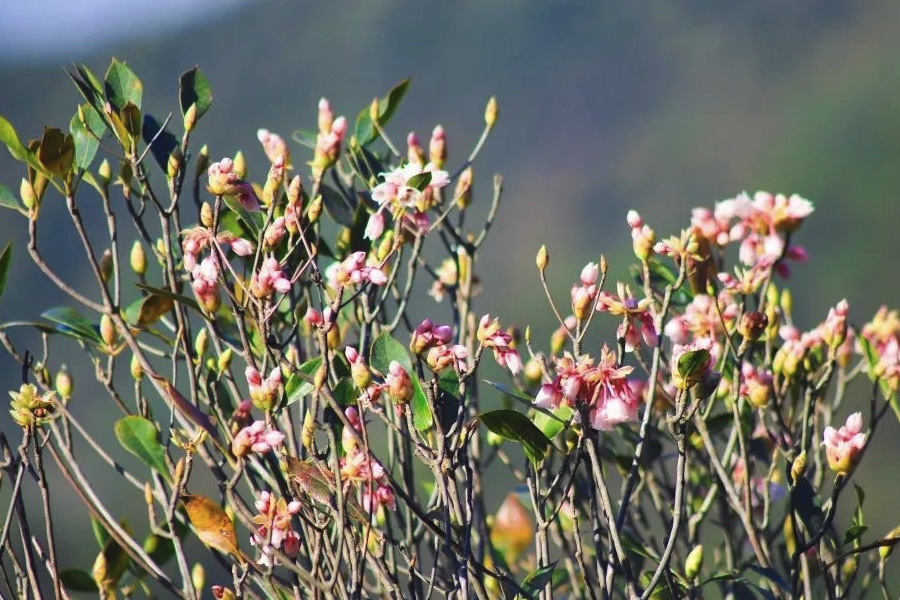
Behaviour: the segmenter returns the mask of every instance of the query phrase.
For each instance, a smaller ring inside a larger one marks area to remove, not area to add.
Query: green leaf
[[[393,88],[383,97],[378,100],[378,124],[383,129],[391,118],[402,100],[410,84],[410,79],[404,79]],[[365,146],[373,142],[377,138],[378,133],[370,117],[370,106],[366,106],[359,114],[355,122],[354,134],[360,146]]]
[[[847,545],[858,541],[867,530],[869,526],[863,525],[852,525],[845,531],[843,536],[842,545]]]
[[[352,227],[354,220],[356,208],[349,203],[346,198],[335,190],[324,184],[320,186],[320,192],[325,210],[330,217],[336,222],[347,227]]]
[[[0,139],[8,148],[13,157],[17,160],[22,161],[26,160],[28,153],[27,149],[22,145],[11,123],[0,115]]]
[[[85,571],[74,568],[61,569],[59,575],[60,581],[65,589],[74,592],[80,592],[97,593],[99,590],[92,576]]]
[[[412,363],[404,345],[393,337],[388,333],[382,333],[373,343],[370,351],[369,362],[370,367],[385,377],[389,372],[389,366],[392,361],[397,361],[412,377],[413,373]]]
[[[15,195],[4,185],[0,184],[0,207],[11,209],[24,214],[23,209]]]
[[[429,405],[427,396],[416,373],[411,368],[408,371],[412,382],[413,390],[413,395],[410,402],[414,426],[418,431],[423,432],[431,428],[433,424],[433,417]]]
[[[105,100],[101,83],[86,65],[82,65],[75,68],[74,72],[67,70],[67,74],[70,78],[86,101],[86,105],[95,118],[105,122],[104,117],[104,110]],[[99,136],[102,132],[99,130],[93,130]]]
[[[0,299],[5,289],[8,276],[8,272],[11,264],[12,250],[11,242],[8,242],[0,255]]]
[[[533,421],[535,425],[541,430],[548,439],[552,439],[566,428],[566,423],[571,419],[573,412],[571,408],[565,405],[561,405],[552,411],[553,417],[546,413],[539,411],[535,413]]]
[[[143,417],[136,415],[130,415],[117,421],[114,428],[117,439],[124,448],[143,461],[147,465],[158,472],[166,481],[172,481],[165,460],[165,452],[158,438],[158,431],[154,423]]]
[[[100,550],[103,548],[111,538],[110,535],[101,521],[95,517],[91,516],[90,521],[93,534]]]
[[[135,74],[123,63],[114,58],[105,76],[104,85],[105,97],[118,113],[129,102],[140,109],[142,98],[142,84]]]
[[[81,122],[77,114],[70,120],[70,130],[74,142],[75,162],[76,166],[81,169],[87,169],[94,158],[99,147],[99,141]]]
[[[204,115],[210,106],[213,98],[212,92],[208,81],[197,65],[181,75],[179,81],[179,99],[181,111],[183,116],[192,105],[196,105],[196,118],[198,119]]]
[[[339,404],[344,407],[351,406],[357,404],[358,393],[356,387],[350,379],[342,377],[332,389],[332,394]]]
[[[297,372],[291,374],[285,385],[285,395],[287,399],[286,405],[290,405],[298,401],[303,397],[311,393],[314,389],[314,385],[301,376],[301,374],[305,375],[311,379],[322,365],[322,356],[317,356],[307,361],[300,365]]]
[[[70,171],[75,158],[75,147],[72,135],[63,134],[59,128],[45,128],[38,150],[37,157],[41,165],[51,173],[61,178],[65,178]]]
[[[100,345],[103,343],[99,333],[99,328],[72,308],[66,307],[58,307],[42,312],[41,317],[56,324],[55,329],[59,332],[74,338],[91,342]]]
[[[410,177],[407,181],[406,185],[420,192],[424,191],[431,182],[432,172],[426,171]]]
[[[165,288],[160,288],[143,284],[136,284],[136,287],[152,295],[170,299],[175,302],[182,304],[191,308],[202,314],[203,313],[198,303],[193,299],[183,295],[175,293]]]
[[[554,570],[557,562],[532,571],[523,581],[521,586],[523,590],[525,598],[529,600],[537,600],[540,593],[548,583],[552,581]]]
[[[752,564],[749,564],[747,568],[776,584],[780,589],[789,594],[791,593],[791,588],[787,581],[776,571],[770,568],[767,568]]]
[[[791,502],[808,531],[817,531],[821,528],[824,518],[821,502],[813,487],[806,477],[799,477],[791,491]]]
[[[565,428],[572,415],[571,409],[565,406],[561,406],[552,411],[534,405],[534,398],[523,392],[509,387],[499,382],[484,380],[488,384],[507,396],[522,403],[526,406],[535,410],[534,424],[550,440]]]
[[[156,162],[164,172],[167,172],[169,156],[179,145],[178,139],[171,133],[167,130],[163,129],[163,124],[150,114],[145,114],[143,120],[141,131],[141,136],[145,143],[150,146],[151,152]]]
[[[223,200],[227,207],[237,215],[240,220],[244,222],[252,233],[252,237],[256,237],[257,233],[261,230],[263,222],[263,217],[261,213],[252,213],[243,207],[235,196],[223,196]]]
[[[508,440],[521,443],[526,456],[536,465],[545,457],[550,441],[524,414],[512,410],[502,409],[483,413],[477,417],[490,431]]]
[[[699,372],[706,365],[710,358],[710,354],[708,350],[704,349],[700,349],[686,352],[679,357],[677,367],[679,375],[686,380],[693,380]]]

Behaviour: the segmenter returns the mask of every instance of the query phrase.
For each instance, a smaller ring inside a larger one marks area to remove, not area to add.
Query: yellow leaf
[[[234,526],[231,520],[225,512],[218,504],[206,497],[199,495],[182,494],[181,498],[189,518],[199,539],[207,546],[229,555],[233,556],[242,562],[250,562],[238,547]]]

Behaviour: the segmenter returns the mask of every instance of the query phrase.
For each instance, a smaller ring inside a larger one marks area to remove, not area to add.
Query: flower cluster
[[[626,377],[632,372],[633,367],[617,365],[615,354],[604,346],[596,363],[590,356],[584,356],[578,361],[567,355],[556,362],[556,377],[549,383],[542,385],[536,397],[535,404],[540,407],[554,409],[564,404],[572,409],[576,420],[580,420],[580,414],[582,410],[587,412],[592,428],[603,431],[612,429],[618,424],[636,420],[639,399]]]
[[[318,111],[318,130],[312,165],[313,174],[315,179],[320,180],[327,169],[335,164],[340,154],[341,147],[347,128],[346,118],[342,116],[335,119],[329,103],[327,99],[323,98],[319,100]]]
[[[522,368],[522,362],[518,352],[515,348],[512,336],[507,332],[500,328],[499,319],[491,320],[490,315],[485,315],[481,318],[477,331],[477,339],[487,348],[491,349],[498,364],[510,370],[513,375],[517,374]]]
[[[639,346],[642,339],[650,347],[657,345],[658,335],[650,310],[651,301],[648,297],[641,300],[634,298],[630,289],[619,282],[618,287],[618,295],[614,295],[607,292],[600,292],[597,306],[597,310],[601,312],[608,312],[613,315],[622,317],[622,321],[616,334],[619,339],[624,339],[626,351],[632,351]]]
[[[424,165],[411,162],[390,172],[380,173],[383,181],[371,190],[372,199],[378,204],[378,209],[370,217],[364,234],[367,239],[375,240],[381,236],[386,226],[385,211],[401,216],[405,215],[407,209],[412,209],[412,219],[416,230],[421,230],[423,224],[427,230],[428,220],[425,212],[431,205],[435,192],[449,183],[449,176],[447,172],[439,169],[432,162]],[[421,190],[410,185],[414,179],[427,173],[428,182]]]
[[[331,288],[337,290],[344,286],[361,284],[370,281],[373,285],[381,286],[387,283],[387,275],[379,266],[366,264],[366,254],[363,250],[350,254],[344,261],[332,263],[326,270],[325,274]]]
[[[236,434],[232,443],[232,452],[237,457],[247,456],[251,453],[264,454],[281,446],[285,438],[285,434],[276,430],[268,429],[265,422],[260,420],[242,429]]]
[[[261,410],[269,410],[278,404],[281,398],[283,392],[281,368],[277,366],[273,368],[268,377],[264,380],[256,368],[249,366],[246,368],[245,375],[249,387],[250,397],[254,405]]]
[[[393,491],[388,482],[385,471],[382,465],[368,454],[358,443],[355,435],[345,429],[342,436],[342,445],[345,455],[340,461],[340,472],[342,480],[359,485],[363,508],[374,516],[382,505],[391,511],[397,510]],[[344,412],[355,431],[360,432],[362,425],[358,411],[353,407],[348,407]]]
[[[291,289],[291,282],[289,278],[285,276],[277,259],[272,256],[268,256],[262,262],[258,271],[252,275],[250,286],[251,291],[255,297],[261,299],[271,297],[275,292],[285,294]]]
[[[844,425],[837,429],[830,426],[825,428],[823,435],[827,460],[830,468],[840,474],[846,474],[853,470],[866,444],[866,434],[862,433],[862,415],[858,412],[848,416]]]
[[[297,556],[300,546],[300,538],[297,532],[293,529],[292,519],[299,511],[302,504],[298,501],[292,501],[288,503],[283,497],[276,500],[269,491],[262,491],[254,504],[258,514],[251,520],[258,527],[251,538],[251,544],[259,549],[260,555],[257,561],[260,565],[273,567],[276,563],[273,551],[280,549],[288,556],[292,558]]]
[[[259,211],[259,202],[251,184],[242,180],[236,170],[234,161],[228,158],[224,158],[218,162],[212,163],[207,169],[208,181],[207,190],[211,193],[218,196],[236,196],[241,205],[248,211]]]

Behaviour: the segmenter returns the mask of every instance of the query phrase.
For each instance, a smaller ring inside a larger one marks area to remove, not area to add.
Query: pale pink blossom
[[[265,421],[260,420],[255,422],[251,425],[243,428],[236,434],[232,444],[232,451],[235,456],[240,457],[245,456],[253,452],[259,454],[265,454],[271,450],[281,446],[285,438],[285,434],[279,431],[266,428]]]
[[[251,290],[256,297],[261,299],[269,297],[276,292],[284,294],[290,290],[291,286],[291,282],[285,275],[281,269],[277,259],[271,256],[263,260],[262,264],[257,272],[252,275],[251,282]]]
[[[857,412],[848,416],[844,425],[837,430],[829,425],[823,432],[823,443],[830,468],[839,474],[846,474],[853,470],[866,444],[866,434],[862,433],[863,426],[861,413]]]
[[[254,405],[263,410],[271,409],[280,399],[283,391],[282,384],[282,376],[280,367],[276,366],[264,380],[258,370],[252,366],[248,366],[245,371],[245,376],[247,380],[249,389],[250,397]]]

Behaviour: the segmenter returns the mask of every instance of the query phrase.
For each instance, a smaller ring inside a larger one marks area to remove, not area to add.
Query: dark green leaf
[[[165,537],[150,533],[144,540],[142,546],[144,550],[153,560],[157,565],[163,565],[175,555],[175,547],[172,541]],[[175,520],[175,534],[179,539],[183,539],[185,535],[189,530],[188,524]],[[158,530],[167,531],[167,525],[164,523],[158,523]]]
[[[806,477],[800,477],[791,490],[791,502],[808,531],[817,531],[821,528],[824,517],[820,500],[813,487]]]
[[[413,176],[407,180],[406,185],[420,192],[424,191],[431,182],[432,175],[430,171],[426,171]]]
[[[80,592],[97,593],[99,590],[92,576],[85,571],[74,568],[69,568],[65,569],[61,569],[59,573],[60,581],[65,589],[74,592]]]
[[[0,255],[0,299],[5,289],[12,257],[12,249],[11,242],[8,242]]]
[[[99,333],[99,328],[92,323],[73,309],[68,307],[58,307],[42,312],[41,317],[57,324],[56,330],[66,335],[92,342],[99,345],[103,343]]]
[[[556,564],[556,562],[533,571],[524,579],[521,586],[523,590],[523,596],[529,600],[536,600],[546,585],[551,582]]]
[[[383,376],[386,376],[389,372],[389,366],[392,361],[396,361],[412,376],[413,372],[412,363],[404,345],[393,337],[388,333],[383,333],[374,341],[371,347],[369,361],[369,366]]]
[[[198,303],[193,299],[183,295],[175,293],[165,288],[159,288],[152,286],[141,284],[136,284],[136,287],[154,296],[158,296],[169,299],[189,307],[202,314],[202,311]]]
[[[483,413],[477,417],[490,431],[506,439],[521,443],[526,456],[535,464],[539,463],[545,457],[550,441],[524,414],[511,410],[502,409]]]
[[[534,398],[524,392],[511,388],[504,384],[487,380],[483,380],[489,385],[493,387],[502,393],[525,404],[527,406],[532,407],[534,404]]]
[[[69,172],[74,161],[75,153],[75,147],[72,135],[64,134],[59,128],[45,128],[38,151],[37,157],[41,165],[51,173],[64,179]]]
[[[707,363],[710,358],[710,354],[708,350],[702,349],[684,352],[679,358],[677,367],[679,375],[686,380],[690,380],[694,379]]]
[[[163,130],[163,125],[150,114],[144,115],[141,130],[141,136],[146,144],[150,146],[150,150],[155,160],[162,170],[166,172],[168,168],[168,161],[171,154],[179,145],[178,139],[171,133],[167,130]]]
[[[337,223],[348,227],[352,227],[354,220],[356,210],[356,206],[351,204],[344,196],[332,188],[326,185],[320,185],[320,191],[324,208],[328,215]]]
[[[135,74],[123,63],[114,58],[105,76],[104,86],[105,96],[117,113],[129,102],[140,109],[142,98],[142,84]]]
[[[89,69],[86,65],[82,65],[76,68],[74,72],[68,71],[66,72],[86,101],[88,106],[94,117],[103,121],[103,113],[105,102],[102,86],[99,81]],[[99,135],[101,131],[95,130],[93,131]]]
[[[291,374],[285,385],[285,395],[287,399],[287,405],[293,404],[314,390],[313,384],[307,381],[301,374],[305,375],[311,379],[322,365],[322,356],[317,356],[300,365],[297,372]]]
[[[387,95],[378,100],[378,124],[382,129],[386,126],[402,100],[409,86],[410,80],[404,79],[389,91]],[[366,106],[358,115],[354,130],[354,134],[360,146],[366,146],[375,140],[378,135],[377,131],[370,117],[370,107]]]
[[[843,536],[842,545],[847,545],[858,541],[867,530],[869,526],[863,525],[853,525],[845,531]]]
[[[0,139],[8,148],[13,157],[17,160],[21,161],[25,161],[28,153],[26,148],[20,142],[13,126],[4,118],[0,116]]]
[[[789,594],[791,593],[791,588],[786,580],[776,571],[770,568],[766,568],[753,564],[749,564],[748,568],[768,580],[777,585],[780,589]]]
[[[197,65],[181,75],[179,81],[179,99],[181,111],[183,116],[192,105],[196,105],[196,118],[198,119],[203,116],[210,106],[213,98],[212,92],[208,81]]]
[[[172,481],[165,460],[165,452],[158,438],[158,431],[154,423],[143,417],[137,415],[125,416],[116,422],[114,428],[116,436],[122,446],[141,460],[148,466],[155,470],[168,481]]]
[[[340,405],[345,407],[357,404],[358,395],[359,395],[356,387],[350,379],[345,378],[338,381],[338,382],[332,389],[332,393],[334,397]]]
[[[429,405],[427,396],[416,373],[411,369],[408,370],[413,386],[413,395],[411,399],[411,407],[414,427],[419,431],[424,432],[431,428],[433,424],[433,419]]]
[[[447,368],[439,374],[437,383],[438,385],[438,390],[434,411],[443,430],[447,431],[456,420],[461,402],[458,377],[456,371],[452,368]]]

